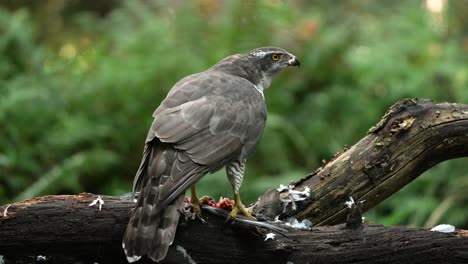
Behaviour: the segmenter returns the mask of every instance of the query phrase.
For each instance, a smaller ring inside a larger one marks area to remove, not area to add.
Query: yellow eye
[[[278,61],[279,60],[281,56],[278,54],[273,54],[271,57],[272,60],[274,61]]]

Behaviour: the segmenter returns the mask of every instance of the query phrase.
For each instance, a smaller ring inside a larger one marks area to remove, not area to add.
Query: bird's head
[[[258,80],[257,85],[261,86],[262,90],[268,88],[270,85],[272,78],[278,74],[282,70],[290,66],[300,66],[300,62],[295,55],[292,54],[281,48],[275,47],[263,47],[252,50],[247,54],[248,58],[255,64],[259,67],[261,76]]]
[[[282,70],[290,66],[299,66],[300,63],[296,56],[281,48],[275,47],[261,47],[253,50],[245,54],[235,54],[224,59],[212,67],[211,69],[221,71],[244,78],[250,81],[260,89],[262,90],[268,88],[274,76],[278,74]]]
[[[247,55],[254,60],[260,67],[261,69],[267,76],[272,77],[279,73],[283,69],[290,66],[300,66],[300,61],[292,54],[281,48],[275,47],[263,47],[252,50]]]

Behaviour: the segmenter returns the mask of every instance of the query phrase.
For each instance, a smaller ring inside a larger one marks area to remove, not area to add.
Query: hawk
[[[240,199],[239,190],[242,183],[247,157],[254,152],[264,129],[267,116],[267,111],[263,91],[269,87],[273,77],[288,66],[299,66],[300,62],[296,57],[282,48],[272,47],[264,47],[255,49],[245,54],[237,54],[229,56],[205,71],[187,76],[176,83],[153,114],[154,120],[147,135],[142,160],[134,180],[133,192],[142,189],[132,213],[123,240],[123,247],[129,262],[134,262],[145,256],[157,262],[163,260],[173,240],[183,204],[186,190],[191,187],[191,199],[195,213],[200,216],[200,202],[196,194],[194,184],[205,175],[226,167],[227,177],[233,189],[234,195],[234,205],[230,215],[233,220],[239,212],[250,218],[255,219],[246,209]]]

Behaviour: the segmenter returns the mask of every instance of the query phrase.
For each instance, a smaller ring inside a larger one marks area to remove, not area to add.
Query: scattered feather
[[[295,211],[297,208],[296,204],[294,200],[288,196],[289,197],[284,198],[280,198],[280,201],[283,202],[283,213],[287,211],[287,207],[290,203],[293,211]]]
[[[89,206],[93,206],[97,204],[99,204],[99,211],[101,211],[102,207],[102,206],[104,203],[104,202],[100,196],[99,196],[89,204]]]
[[[36,259],[36,261],[46,261],[47,260],[46,256],[38,255]]]
[[[294,185],[290,185],[286,186],[282,184],[281,183],[279,188],[276,189],[280,192],[286,190],[290,190],[294,188]]]
[[[445,233],[451,233],[455,231],[455,226],[447,224],[441,224],[432,228],[430,231],[440,232]]]
[[[287,207],[290,203],[293,211],[297,209],[296,202],[305,200],[306,198],[310,196],[310,189],[309,187],[305,187],[303,191],[298,191],[293,189],[294,185],[285,186],[280,184],[280,188],[277,189],[278,191],[283,190],[288,190],[289,192],[287,197],[281,198],[280,199],[281,202],[283,202],[283,212],[285,212],[287,208]]]
[[[3,217],[7,217],[8,213],[8,210],[11,205],[12,204],[8,204],[8,206],[4,209],[3,213]]]
[[[310,189],[307,185],[303,191],[291,190],[290,189],[289,193],[292,194],[292,199],[295,201],[300,201],[304,200],[308,197],[310,196]]]
[[[354,199],[350,196],[348,201],[345,202],[345,204],[348,208],[352,208],[352,205],[356,203],[355,202]]]
[[[269,239],[274,240],[274,239],[276,235],[275,233],[267,233],[266,236],[265,241],[267,241]]]
[[[345,205],[349,208],[351,209],[354,204],[356,204],[355,199],[354,201],[353,197],[350,196],[348,201],[345,202]],[[361,201],[356,202],[361,204],[365,202],[365,200],[361,200]]]
[[[289,217],[284,225],[289,226],[293,228],[305,230],[310,230],[312,226],[312,222],[307,219],[305,219],[300,222],[295,218],[293,217]]]
[[[275,215],[274,222],[277,223],[281,222],[283,221],[279,220],[279,215],[277,215],[276,217]]]

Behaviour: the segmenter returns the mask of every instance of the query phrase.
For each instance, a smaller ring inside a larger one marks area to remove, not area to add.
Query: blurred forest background
[[[140,161],[145,137],[152,120],[151,114],[175,82],[186,75],[204,70],[228,55],[267,45],[284,47],[302,60],[301,68],[288,70],[279,76],[266,93],[269,114],[267,127],[256,153],[248,162],[245,180],[241,193],[246,204],[252,202],[268,189],[296,180],[319,167],[323,159],[329,159],[346,145],[352,145],[365,136],[367,130],[378,121],[389,107],[402,98],[430,98],[436,101],[468,103],[468,0],[382,1],[340,1],[272,0],[252,1],[206,0],[112,1],[56,0],[41,1],[1,0],[0,9],[0,204],[47,194],[73,194],[81,192],[115,195],[130,192],[133,178]],[[364,215],[372,222],[390,225],[430,226],[440,223],[448,223],[468,229],[468,157],[439,164],[383,203]],[[200,194],[231,197],[231,191],[223,170],[202,180],[198,186]]]

